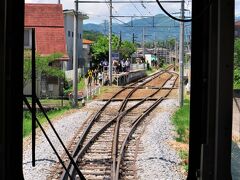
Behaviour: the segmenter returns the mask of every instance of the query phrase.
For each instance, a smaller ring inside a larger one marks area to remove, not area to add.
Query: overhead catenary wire
[[[126,26],[131,27],[129,24],[113,16],[112,18],[113,18],[118,21],[122,23],[123,24],[128,25]]]
[[[205,11],[208,9],[209,9],[213,2],[213,0],[209,1],[208,5],[201,11],[201,13],[195,17],[193,17],[190,19],[184,19],[184,16],[181,20],[181,18],[178,18],[170,14],[162,5],[159,0],[156,0],[157,3],[162,11],[169,17],[177,21],[182,22],[192,22],[194,20],[200,18],[203,14],[204,16]]]
[[[144,16],[142,13],[136,6],[132,0],[129,0],[134,7],[140,14],[140,15]],[[150,24],[148,21],[146,22]]]
[[[154,16],[152,14],[145,5],[143,1],[141,4],[143,8],[147,11],[149,15]]]
[[[107,3],[107,0],[105,0],[105,4],[107,5],[108,9],[110,9],[110,5],[108,1]],[[113,4],[112,6],[113,11],[114,10],[116,14],[118,14],[118,10],[117,12],[116,8],[113,7]]]
[[[144,16],[141,12],[131,0],[129,0],[134,7],[139,13],[140,15]]]

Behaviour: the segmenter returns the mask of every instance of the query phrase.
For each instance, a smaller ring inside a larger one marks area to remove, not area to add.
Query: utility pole
[[[154,32],[154,51],[155,59],[157,62],[157,56],[156,43],[156,32]],[[159,62],[158,61],[158,63],[159,63]]]
[[[119,39],[119,47],[121,47],[122,41],[122,34],[120,30]]]
[[[104,34],[106,37],[107,33],[107,20],[104,20]]]
[[[184,77],[184,22],[180,22],[180,31],[179,48],[179,106],[181,107],[183,106],[184,92],[183,75]],[[180,18],[183,19],[184,19],[184,1],[182,1],[181,4],[181,13]]]
[[[77,51],[78,47],[77,39],[78,33],[78,3],[79,2],[75,1],[74,19],[74,32],[73,49],[73,68],[74,72],[73,85],[73,102],[72,106],[75,107],[79,106],[78,105],[78,55]]]
[[[135,42],[135,38],[137,38],[135,35],[135,33],[133,33],[132,41],[133,45]]]
[[[120,50],[122,43],[122,35],[121,30],[119,36],[119,41],[117,50],[119,59],[120,61]]]
[[[145,28],[143,27],[142,39],[142,43],[143,55],[144,61],[145,59]]]
[[[110,9],[109,24],[109,82],[111,86],[112,84],[112,0],[109,1],[110,5]]]

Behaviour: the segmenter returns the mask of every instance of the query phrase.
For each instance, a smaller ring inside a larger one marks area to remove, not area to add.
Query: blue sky
[[[114,4],[113,2],[113,15],[115,16],[126,15],[130,16],[135,15],[140,16],[142,15],[147,16],[151,16],[162,13],[162,12],[158,6],[157,3],[146,3],[142,4],[138,3],[130,3],[135,1],[134,0],[129,0],[129,3],[119,4]],[[90,4],[79,4],[79,11],[83,12],[89,16],[89,19],[84,21],[84,23],[103,23],[104,21],[109,19],[109,7],[106,3],[102,4],[92,4],[88,3]],[[180,4],[176,3],[164,3],[163,5],[165,9],[171,13],[174,13],[179,12],[180,6]],[[60,0],[63,5],[63,9],[73,9],[74,7],[74,0]],[[25,2],[38,3],[56,3],[59,1],[57,0],[25,0]],[[240,0],[235,0],[235,14],[236,16],[240,16]],[[119,18],[112,21],[116,22],[121,23],[120,21],[126,22],[131,20],[128,18]],[[191,0],[185,0],[185,8],[190,10],[191,8]],[[178,16],[178,14],[175,15]]]

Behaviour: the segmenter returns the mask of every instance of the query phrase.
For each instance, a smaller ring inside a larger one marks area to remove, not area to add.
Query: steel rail
[[[127,88],[123,88],[125,89],[122,89],[113,95],[101,108],[92,119],[89,124],[84,130],[82,135],[79,140],[76,147],[73,152],[73,158],[76,163],[76,160],[78,159],[75,158],[79,152],[82,147],[82,145],[84,141],[86,138],[86,137],[91,129],[91,128],[93,125],[99,118],[101,114],[104,110],[110,103],[114,97],[115,97]],[[61,178],[62,180],[67,178],[67,174],[66,170],[62,173]],[[72,168],[72,164],[70,161],[67,166],[67,168],[68,170]],[[71,169],[70,171],[72,171]]]
[[[156,92],[153,93],[147,97],[146,97],[135,105],[122,112],[121,112],[117,115],[111,120],[106,124],[105,124],[103,128],[102,128],[97,132],[95,133],[91,139],[89,139],[89,140],[86,144],[81,150],[75,158],[74,161],[77,161],[77,159],[82,157],[86,151],[95,140],[100,135],[117,120],[117,118],[121,119],[129,112],[133,109],[137,107],[141,104],[148,98],[154,95],[155,95]],[[70,172],[70,174],[75,174],[74,169],[71,169]],[[163,85],[170,79],[171,78],[167,79],[165,83]]]
[[[172,87],[169,91],[165,96],[160,98],[152,105],[143,113],[131,124],[133,124],[131,129],[125,138],[121,147],[120,152],[118,158],[116,171],[115,178],[114,180],[118,180],[119,179],[120,169],[121,162],[123,158],[125,151],[123,151],[127,148],[125,148],[128,141],[140,122],[157,106],[160,103],[169,95],[175,85],[178,78],[178,76],[177,76],[172,86]]]
[[[110,104],[115,97],[125,90],[129,88],[127,87],[129,86],[125,87],[112,96],[104,105],[96,114],[89,124],[87,128],[84,130],[83,134],[80,139],[78,144],[80,145],[76,150],[77,151],[79,151],[80,147],[81,148],[81,144],[82,144],[91,128],[95,121],[99,118],[101,114],[107,106],[109,104]],[[142,81],[144,79],[150,78],[148,77],[146,78],[144,78],[139,81]],[[132,84],[137,84],[138,82],[138,81],[134,83]]]
[[[115,128],[114,136],[113,151],[113,161],[112,168],[113,166],[112,175],[112,179],[116,179],[117,157],[118,144],[119,134],[120,125],[122,117],[119,117],[117,120],[117,122]],[[141,104],[149,98],[153,96],[160,91],[163,86],[174,76],[172,74],[162,85],[162,86],[150,95],[147,97],[146,97],[137,104],[135,105],[139,105]],[[133,106],[136,107],[138,106]]]
[[[116,166],[116,162],[118,146],[118,136],[119,132],[120,122],[122,118],[122,116],[119,116],[117,119],[116,124],[114,130],[114,136],[113,147],[112,154],[113,158],[111,159],[113,159],[112,168],[112,175],[114,179],[114,177]],[[120,110],[119,108],[119,113],[123,112],[128,102],[128,100],[132,95],[140,86],[139,84],[138,86],[137,86],[132,90],[131,91],[124,100],[121,105]],[[160,76],[158,75],[164,74],[162,73],[164,72],[160,73],[156,75],[155,75],[151,78],[150,78],[141,84],[141,86],[147,83],[148,82],[149,82],[158,77]]]
[[[85,145],[78,153],[75,157],[74,155],[74,160],[76,163],[77,159],[81,158],[89,147],[99,136],[100,135],[109,127],[114,123],[115,123],[118,118],[121,119],[130,111],[138,106],[149,97],[153,96],[151,95],[145,98],[141,101],[137,103],[137,104],[122,112],[119,112],[118,115],[117,115],[106,124],[97,132],[93,135],[91,139],[89,139],[87,143]],[[138,86],[141,86],[143,84],[145,84],[153,79],[158,77],[160,75],[164,73],[166,73],[166,71],[162,72],[161,70],[160,72],[156,73],[153,77],[149,79],[149,76],[141,85]],[[70,169],[70,175],[71,173],[73,177],[74,176],[75,172],[73,168]],[[124,99],[127,100],[127,98]],[[154,92],[153,94],[155,94]]]
[[[86,138],[86,137],[91,129],[91,128],[96,121],[97,121],[101,114],[107,106],[112,100],[114,98],[118,95],[123,91],[127,89],[128,87],[128,86],[123,89],[122,89],[113,95],[104,105],[96,114],[93,119],[92,119],[87,127],[84,131],[78,142],[76,147],[73,152],[73,158],[76,163],[79,152],[82,152],[81,148],[83,143]],[[145,78],[146,82],[145,80],[141,85],[137,85],[140,86],[152,80],[148,78],[150,77],[145,77],[136,82],[130,85],[132,85],[136,84],[140,81],[143,81]],[[67,166],[67,170],[70,170],[70,174],[74,171],[72,168],[72,162],[70,161]],[[62,179],[66,179],[67,177],[66,170],[62,173],[61,178]],[[162,73],[164,73],[160,71],[152,75],[152,76],[157,77],[157,75]],[[114,119],[118,117],[119,113],[117,116],[113,118],[109,124],[114,123]],[[103,129],[105,129],[101,131],[100,134],[106,129],[110,126],[104,126]],[[130,92],[131,93],[133,90]],[[136,91],[135,89],[134,91]]]

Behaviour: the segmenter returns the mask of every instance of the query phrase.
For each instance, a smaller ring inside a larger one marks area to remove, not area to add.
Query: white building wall
[[[64,26],[66,39],[67,51],[70,59],[67,63],[66,61],[64,67],[65,69],[66,70],[72,70],[73,68],[73,41],[74,21],[74,17],[72,12],[70,11],[66,12],[64,12]],[[78,33],[79,31],[77,43],[78,43],[78,62],[79,68],[83,68],[84,62],[82,62],[83,60],[82,40],[83,28],[83,16],[81,15],[79,15],[78,24]]]

